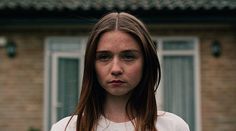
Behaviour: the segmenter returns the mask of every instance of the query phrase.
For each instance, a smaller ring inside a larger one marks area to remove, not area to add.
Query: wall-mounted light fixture
[[[8,41],[6,45],[6,48],[7,54],[9,58],[14,58],[16,55],[16,47],[17,47],[15,43],[16,42],[10,41]]]
[[[7,40],[6,37],[0,37],[0,48],[5,48],[6,50],[7,56],[10,58],[14,58],[16,55],[16,49],[17,47],[14,41]]]
[[[213,41],[211,47],[212,55],[215,57],[220,57],[222,53],[222,49],[221,44],[218,40],[214,40],[216,41]]]

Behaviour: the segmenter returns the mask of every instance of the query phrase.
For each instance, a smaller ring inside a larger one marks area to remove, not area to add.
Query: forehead
[[[130,34],[120,31],[111,31],[104,33],[101,37],[98,43],[97,50],[108,50],[112,49],[115,50],[119,50],[124,49],[122,50],[129,49],[140,50],[139,44],[138,44],[137,40],[133,39],[135,38],[130,35]]]

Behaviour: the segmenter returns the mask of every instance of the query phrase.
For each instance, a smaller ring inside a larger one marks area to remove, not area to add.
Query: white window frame
[[[52,96],[51,107],[52,111],[51,115],[52,121],[54,124],[57,120],[57,108],[61,106],[57,99],[58,95],[58,63],[59,58],[75,58],[80,60],[80,66],[79,64],[80,69],[78,73],[79,73],[79,83],[78,87],[81,87],[82,78],[83,64],[84,59],[83,54],[79,53],[75,53],[59,52],[55,52],[57,53],[53,53],[52,58],[52,65],[54,68],[52,70]],[[81,88],[79,88],[78,93],[79,94],[80,94]],[[78,98],[77,98],[78,100],[80,99]]]
[[[51,100],[51,109],[54,110],[51,114],[51,124],[55,123],[56,121],[56,114],[57,112],[56,107],[58,106],[57,99],[57,90],[56,85],[57,87],[56,77],[52,77],[51,82],[52,87],[51,90],[51,94],[49,92],[49,87],[50,89],[49,82],[50,84],[49,78],[50,80],[49,72],[50,72],[49,68],[50,64],[50,56],[52,59],[51,58],[52,65],[55,65],[56,64],[59,57],[73,58],[77,58],[80,59],[80,72],[79,76],[80,78],[80,82],[78,83],[82,84],[83,71],[84,67],[84,58],[86,45],[87,37],[85,36],[72,37],[68,36],[50,36],[45,39],[45,43],[44,52],[45,50],[44,57],[44,92],[43,99],[44,97],[43,116],[43,129],[44,131],[48,131],[49,117],[50,114],[48,110],[49,100],[49,95],[50,95],[52,95]],[[65,39],[80,39],[81,41],[81,49],[76,51],[63,52],[57,51],[50,51],[50,41],[55,40],[62,40]],[[55,68],[51,68],[52,76],[56,76],[57,72],[57,69]],[[81,88],[79,88],[79,95],[80,97]]]
[[[191,36],[187,37],[185,36],[171,37],[173,36],[169,37],[161,36],[163,37],[153,37],[153,40],[157,42],[158,48],[158,54],[161,66],[162,64],[163,66],[163,57],[166,56],[172,56],[170,55],[179,56],[177,55],[186,56],[193,56],[194,58],[194,64],[193,62],[194,68],[194,75],[195,87],[194,91],[195,95],[194,101],[195,99],[195,131],[201,131],[201,98],[200,89],[201,91],[200,82],[200,66],[199,47],[199,40],[197,37]],[[163,48],[163,41],[172,41],[170,40],[177,41],[175,40],[180,40],[193,41],[194,45],[194,49],[189,51],[183,50],[178,50],[164,51]],[[159,88],[156,94],[157,104],[160,109],[163,110],[163,96],[164,92],[163,87],[163,78],[165,77],[162,77],[161,80]],[[163,70],[161,67],[161,72],[163,72]],[[163,76],[164,74],[161,75]]]

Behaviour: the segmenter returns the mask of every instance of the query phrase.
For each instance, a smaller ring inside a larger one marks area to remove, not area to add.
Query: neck
[[[129,121],[129,120],[126,113],[126,105],[129,97],[127,95],[126,97],[122,96],[115,96],[107,94],[105,103],[104,108],[104,113],[106,114],[104,114],[106,118],[114,122],[124,122]]]

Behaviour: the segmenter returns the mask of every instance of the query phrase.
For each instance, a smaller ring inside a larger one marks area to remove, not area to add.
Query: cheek
[[[131,78],[132,78],[133,85],[134,84],[138,84],[142,77],[143,72],[143,68],[141,64],[139,65],[137,65],[129,69],[128,77]]]
[[[95,69],[97,78],[99,83],[101,84],[101,83],[105,78],[105,73],[106,73],[103,66],[95,64]]]

